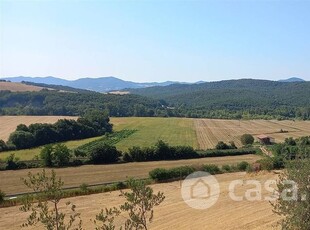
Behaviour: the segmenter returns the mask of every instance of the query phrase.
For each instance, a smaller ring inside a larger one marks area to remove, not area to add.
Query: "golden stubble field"
[[[0,82],[0,91],[8,90],[14,92],[18,92],[35,91],[39,91],[43,89],[43,87],[36,86],[23,84],[22,83],[8,82]]]
[[[207,149],[214,148],[219,141],[229,142],[234,141],[237,146],[241,146],[240,138],[242,134],[248,133],[256,136],[260,134],[265,134],[274,138],[276,142],[281,142],[288,137],[310,136],[310,121],[298,121],[286,120],[282,121],[272,120],[233,120],[211,119],[172,118],[156,118],[134,117],[118,118],[112,117],[111,122],[116,131],[124,129],[135,129],[138,131],[127,138],[122,140],[116,145],[120,150],[125,151],[130,147],[135,146],[149,146],[155,144],[157,140],[162,139],[172,145],[189,145],[197,149]],[[76,117],[54,116],[0,116],[0,139],[7,140],[10,133],[14,131],[17,125],[22,123],[28,125],[34,123],[53,123],[60,119],[66,118],[71,119],[76,119]],[[280,133],[280,129],[288,131],[284,133]]]
[[[7,141],[9,137],[10,133],[14,132],[16,128],[19,124],[23,124],[28,125],[35,123],[54,123],[58,121],[60,119],[77,119],[77,117],[61,116],[0,116],[0,139]]]
[[[218,157],[195,159],[186,160],[164,161],[142,162],[136,162],[121,164],[99,165],[86,165],[78,167],[56,168],[54,169],[58,176],[60,176],[64,181],[66,187],[80,186],[83,183],[92,184],[121,181],[126,180],[131,177],[138,178],[147,178],[150,171],[156,168],[169,168],[187,165],[215,164],[220,166],[226,164],[236,164],[242,161],[253,163],[262,157],[255,155],[243,155],[241,156],[234,156]],[[7,194],[12,194],[24,192],[28,192],[29,191],[22,182],[20,178],[25,178],[29,172],[35,173],[43,171],[40,167],[35,169],[27,169],[11,171],[12,170],[0,171],[0,189]],[[47,172],[51,171],[47,168]]]
[[[222,229],[229,230],[247,230],[251,229],[259,230],[280,229],[276,224],[280,217],[272,212],[272,207],[269,202],[263,199],[259,201],[248,201],[245,199],[242,201],[233,201],[229,195],[229,185],[232,180],[243,179],[241,180],[254,179],[262,183],[270,179],[276,179],[278,176],[274,173],[261,172],[260,174],[254,174],[234,173],[218,175],[216,177],[220,185],[220,197],[216,204],[210,208],[205,210],[198,210],[190,208],[182,199],[180,188],[180,182],[177,182],[151,185],[155,192],[160,191],[164,192],[166,199],[160,206],[155,208],[154,222],[150,224],[149,229],[155,230],[176,229],[186,230],[190,229],[195,230],[207,229],[214,230]],[[95,229],[91,221],[102,208],[117,206],[124,202],[124,198],[120,196],[119,190],[114,192],[69,198],[62,201],[62,209],[65,202],[70,201],[77,205],[77,210],[81,212],[81,216],[84,222],[84,229]],[[12,230],[21,229],[19,227],[26,218],[26,214],[19,211],[19,207],[1,208],[0,223],[0,229]],[[236,195],[240,196],[244,196],[246,189],[250,189],[253,187],[245,185],[236,188]],[[261,193],[263,198],[272,194],[262,188]],[[124,220],[125,214],[121,219],[117,219],[115,223],[119,223]],[[41,225],[26,229],[42,229]]]
[[[285,138],[292,137],[296,138],[303,136],[310,136],[310,121],[298,121],[286,120],[282,121],[272,120],[232,120],[210,119],[193,119],[194,124],[196,132],[199,149],[204,149],[213,148],[220,141],[229,142],[233,140],[238,147],[242,146],[241,145],[240,138],[244,133],[252,134],[254,137],[261,134],[265,134],[275,139],[276,142],[283,142]],[[284,133],[280,133],[280,129],[288,131]]]

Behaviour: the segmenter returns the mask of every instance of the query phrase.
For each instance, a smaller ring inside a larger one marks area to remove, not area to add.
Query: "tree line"
[[[112,124],[109,123],[109,117],[105,114],[98,111],[90,111],[82,117],[78,118],[76,122],[75,120],[62,119],[53,124],[45,124],[37,123],[27,126],[23,124],[18,125],[15,131],[10,134],[7,144],[3,142],[5,141],[0,141],[0,149],[5,150],[12,149],[25,149],[57,142],[62,142],[70,140],[84,139],[86,138],[103,135],[106,133],[112,133]]]

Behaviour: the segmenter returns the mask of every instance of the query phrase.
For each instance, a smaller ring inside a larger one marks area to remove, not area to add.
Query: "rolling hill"
[[[168,81],[159,83],[159,82],[140,83],[129,81],[125,81],[121,79],[114,77],[87,78],[82,78],[75,80],[65,80],[60,78],[50,77],[29,77],[19,76],[21,77],[4,78],[2,79],[14,82],[24,82],[51,85],[65,86],[74,88],[81,89],[89,90],[99,92],[104,92],[115,91],[127,88],[142,88],[154,86],[165,86],[173,84],[180,83],[178,82]],[[184,81],[183,84],[187,84]]]
[[[22,83],[10,82],[0,81],[0,91],[5,91],[18,92],[35,91],[39,91],[43,89],[44,88],[39,86],[27,85]]]
[[[251,117],[254,118],[267,118],[271,116],[278,118],[287,117],[299,117],[305,119],[310,118],[310,82],[281,82],[264,80],[243,79],[239,80],[231,80],[190,85],[176,84],[163,87],[152,87],[145,89],[131,89],[130,92],[155,99],[164,101],[175,110],[183,111],[183,113],[188,112],[187,116],[194,117],[241,118]]]

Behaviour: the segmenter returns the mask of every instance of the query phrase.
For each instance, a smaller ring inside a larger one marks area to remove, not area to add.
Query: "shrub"
[[[85,151],[79,149],[75,149],[74,152],[74,156],[79,157],[86,157],[87,155]]]
[[[15,154],[12,154],[6,158],[6,168],[4,169],[9,170],[14,170],[18,169],[18,161],[19,159],[15,157]]]
[[[172,150],[168,144],[162,140],[159,140],[155,145],[155,153],[154,151],[155,159],[157,160],[161,160],[172,159],[173,153],[171,150]]]
[[[174,154],[173,159],[187,159],[198,158],[199,156],[199,154],[190,146],[174,146],[176,147],[171,147],[172,151]]]
[[[41,150],[40,157],[43,160],[44,166],[49,167],[60,167],[69,165],[70,158],[71,156],[70,151],[66,145],[62,144],[58,144],[54,146],[52,145],[47,145]]]
[[[149,174],[150,178],[156,181],[162,181],[167,180],[171,178],[167,169],[159,168],[157,168],[149,172]]]
[[[8,147],[5,142],[1,139],[0,140],[0,152],[5,151],[9,148]]]
[[[127,188],[127,184],[123,182],[117,182],[115,186],[117,190],[123,189]]]
[[[146,152],[141,149],[140,147],[134,146],[133,147],[128,149],[128,156],[126,156],[127,159],[131,159],[135,161],[140,162],[149,160],[148,158],[147,160]]]
[[[266,156],[266,158],[259,160],[256,162],[260,164],[261,170],[266,170],[270,171],[270,170],[274,169],[274,163],[272,158],[268,157],[268,159]]]
[[[69,164],[74,167],[76,166],[80,166],[84,164],[82,160],[76,159],[75,159]]]
[[[1,189],[0,192],[0,204],[4,202],[5,194]]]
[[[70,158],[71,156],[70,151],[66,145],[62,144],[57,144],[54,148],[54,153],[53,151],[54,157],[54,166],[60,167],[64,166],[69,165]]]
[[[52,167],[54,163],[53,162],[54,158],[53,153],[54,150],[52,145],[48,145],[44,146],[40,153],[40,157],[43,161],[44,166],[48,167]]]
[[[229,146],[225,143],[223,141],[219,141],[216,146],[215,148],[219,150],[230,149],[230,146]]]
[[[254,137],[250,134],[243,134],[241,137],[241,142],[244,146],[251,145],[254,143]]]
[[[82,192],[87,192],[88,191],[88,187],[89,185],[85,183],[82,183],[79,187]]]
[[[89,155],[89,158],[92,163],[95,164],[113,163],[118,161],[120,155],[121,155],[119,151],[117,151],[116,147],[104,143],[98,145],[93,148]]]
[[[227,172],[231,172],[232,170],[231,166],[229,165],[223,165],[222,168],[223,171]]]
[[[122,157],[123,161],[128,162],[132,162],[133,160],[129,153],[127,153],[127,152],[123,154],[123,159]]]
[[[35,142],[35,139],[33,134],[29,132],[21,131],[16,131],[12,133],[11,134],[9,138],[9,143],[11,143],[16,146],[17,149],[24,149],[33,147]]]
[[[203,166],[203,171],[210,173],[212,175],[221,173],[221,172],[220,168],[216,165],[212,164],[207,164]]]
[[[276,169],[280,169],[284,168],[285,162],[284,164],[284,159],[282,157],[276,156],[272,158],[273,160],[273,168]]]
[[[253,172],[254,170],[253,166],[250,164],[248,164],[245,171],[249,173]]]
[[[248,166],[249,166],[249,163],[245,161],[243,161],[237,164],[237,169],[240,171],[246,171]]]
[[[170,174],[170,178],[183,178],[194,172],[196,170],[192,167],[190,166],[182,166],[174,168],[173,168],[169,170],[168,169],[169,176]]]

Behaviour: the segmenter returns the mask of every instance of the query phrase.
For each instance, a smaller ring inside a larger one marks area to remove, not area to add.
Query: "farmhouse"
[[[258,134],[257,138],[261,144],[269,145],[270,144],[274,142],[274,139],[273,138],[263,134],[259,135]]]

